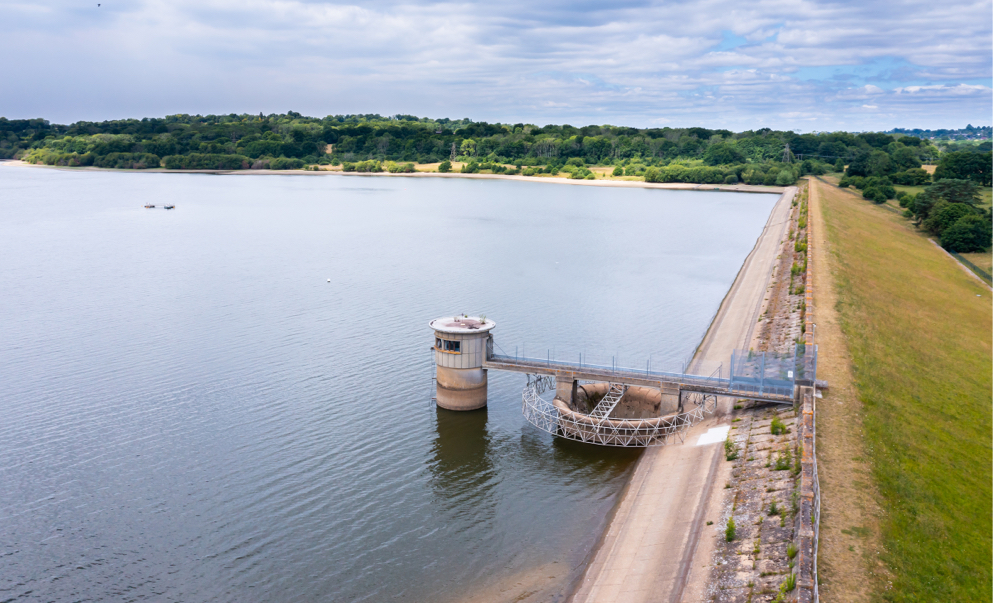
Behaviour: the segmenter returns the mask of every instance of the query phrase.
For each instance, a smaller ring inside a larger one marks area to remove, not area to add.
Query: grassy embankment
[[[988,274],[993,273],[993,249],[983,252],[963,253],[962,256]],[[979,207],[986,208],[993,207],[993,187],[983,187],[980,192],[980,200]],[[916,195],[925,190],[926,186],[913,186],[895,185],[896,192],[905,192],[912,195]],[[827,174],[824,178],[835,185],[841,179],[842,173]],[[888,200],[886,205],[899,213],[904,211],[895,200]],[[920,236],[928,236],[925,232],[920,232]],[[933,172],[933,166],[924,166],[931,167]]]
[[[888,601],[989,601],[991,596],[991,508],[993,504],[991,436],[991,291],[970,277],[921,235],[902,216],[829,186],[821,185],[823,212],[832,259],[836,266],[837,307],[851,356],[852,372],[863,409],[864,438],[883,512],[879,529],[883,545],[878,555],[891,571],[892,587],[881,589],[880,597]]]

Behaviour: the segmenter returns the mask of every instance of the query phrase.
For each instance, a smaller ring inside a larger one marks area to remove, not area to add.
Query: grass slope
[[[856,386],[865,409],[865,436],[885,513],[880,529],[885,547],[878,553],[892,571],[893,585],[882,596],[889,601],[989,601],[991,597],[991,510],[993,506],[991,432],[991,291],[963,272],[897,214],[831,187],[824,187],[824,216],[832,252],[838,259],[838,308],[851,353]]]

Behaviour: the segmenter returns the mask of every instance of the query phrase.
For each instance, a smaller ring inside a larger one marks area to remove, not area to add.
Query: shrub
[[[141,169],[156,168],[160,167],[161,160],[157,155],[146,153],[110,153],[106,155],[95,157],[92,163],[96,167],[120,169]],[[66,161],[61,158],[56,164],[61,165],[72,165],[72,156]]]
[[[226,170],[247,169],[252,165],[248,157],[242,155],[190,153],[186,155],[169,155],[164,160],[166,169],[221,169]]]
[[[790,449],[788,446],[785,450],[778,453],[776,458],[773,470],[776,471],[790,470],[792,463],[792,454]]]
[[[790,592],[794,590],[796,586],[796,573],[790,573],[787,577],[783,584],[783,590],[786,592]]]
[[[621,176],[624,174],[624,170],[622,167],[618,166],[614,168],[612,172],[612,176],[617,177]]]
[[[786,428],[778,416],[773,418],[770,426],[771,434],[776,435],[780,435],[786,433]],[[796,266],[795,262],[793,266]]]
[[[738,179],[737,175],[733,174],[729,174],[725,179],[725,184],[733,185],[738,183]]]
[[[738,458],[738,451],[737,447],[730,437],[729,435],[724,444],[726,460],[730,461],[734,460]]]
[[[438,171],[441,173],[447,173],[451,171],[452,167],[452,163],[448,160],[444,160],[438,167]]]
[[[586,167],[586,163],[582,159],[577,157],[573,157],[566,161],[566,165],[580,167]]]
[[[280,157],[270,160],[269,165],[269,169],[274,170],[284,170],[299,169],[303,167],[304,163],[301,159]],[[364,171],[363,169],[358,171]]]
[[[364,161],[354,164],[354,171],[359,172],[363,172],[376,173],[384,171],[382,165],[378,160],[367,160],[369,161]],[[277,167],[272,169],[278,169]]]
[[[931,180],[931,176],[923,168],[912,168],[905,171],[896,173],[891,176],[892,181],[897,184],[911,186],[928,184]]]
[[[732,516],[732,518],[729,518],[728,523],[725,530],[725,539],[727,542],[731,542],[735,540],[736,536],[736,528],[735,523]]]
[[[794,184],[796,180],[796,177],[792,170],[785,168],[783,168],[776,177],[775,184],[778,186],[788,186]]]
[[[411,173],[415,172],[414,165],[413,163],[398,164],[392,161],[387,163],[387,171],[391,173]]]
[[[869,186],[863,192],[863,197],[868,200],[872,201],[873,203],[880,204],[885,203],[887,197],[882,191],[875,187]]]
[[[796,546],[793,542],[789,542],[787,549],[787,555],[789,559],[794,559],[799,551]]]

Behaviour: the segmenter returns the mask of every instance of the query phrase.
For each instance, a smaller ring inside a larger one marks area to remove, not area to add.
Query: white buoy
[[[331,280],[329,277],[327,280],[328,284],[329,282],[330,284]]]

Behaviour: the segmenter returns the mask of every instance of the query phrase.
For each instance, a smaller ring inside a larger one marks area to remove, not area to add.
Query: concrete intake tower
[[[435,344],[433,348],[436,362],[436,405],[449,410],[466,411],[485,407],[487,403],[487,371],[482,367],[487,355],[487,349],[492,340],[490,332],[495,326],[494,322],[483,317],[471,317],[463,315],[436,319],[429,323],[435,334]]]

